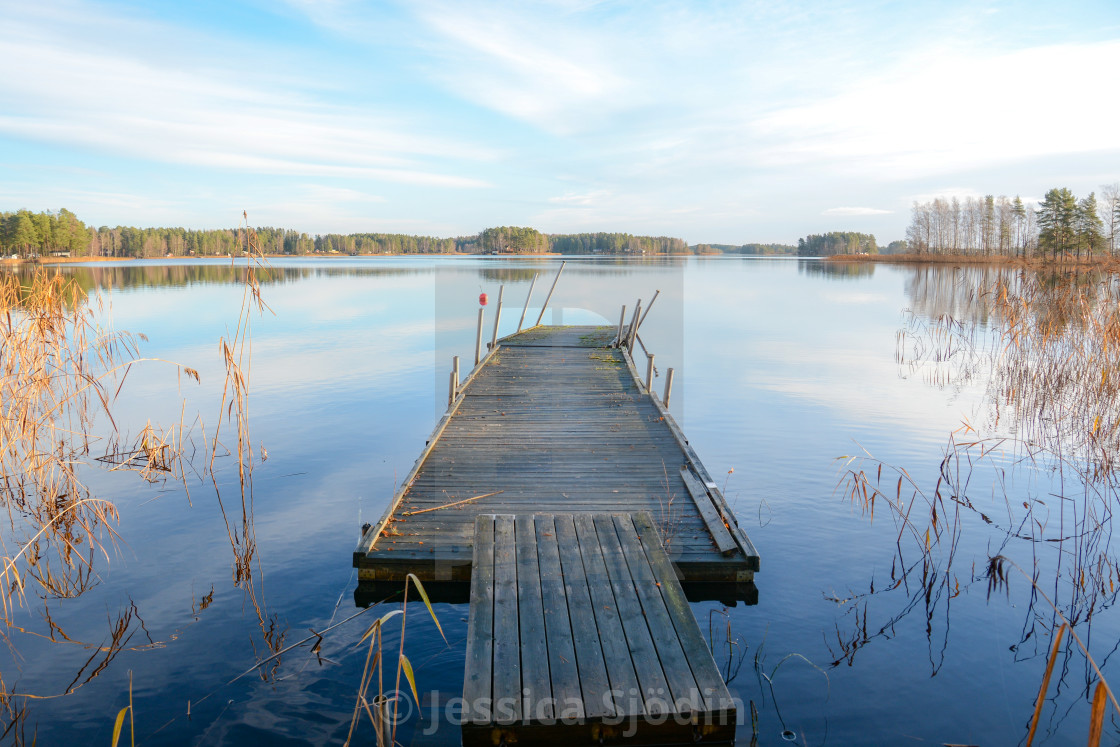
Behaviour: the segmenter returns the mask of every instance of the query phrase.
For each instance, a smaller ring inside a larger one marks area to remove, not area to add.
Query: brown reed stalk
[[[1107,697],[1108,689],[1104,682],[1100,681],[1096,686],[1091,708],[1088,747],[1098,747],[1102,737],[1104,716],[1107,708]]]
[[[1051,654],[1048,661],[1036,700],[1034,712],[1026,741],[1026,747],[1031,747],[1045,700],[1054,666],[1061,648],[1061,643],[1068,625],[1063,623],[1055,634]]]

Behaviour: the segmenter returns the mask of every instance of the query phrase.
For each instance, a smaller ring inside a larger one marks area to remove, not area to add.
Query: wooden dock
[[[464,692],[463,743],[466,747],[503,744],[605,744],[730,743],[734,737],[737,710],[697,625],[648,512],[632,514],[480,515],[475,520],[473,564]]]
[[[449,407],[379,522],[365,528],[353,561],[359,571],[358,604],[369,603],[413,573],[425,583],[431,597],[470,602],[464,690],[464,745],[597,743],[635,745],[733,742],[738,712],[688,605],[688,598],[717,598],[730,603],[758,600],[753,578],[760,559],[714,482],[665,407],[639,376],[630,357],[640,319],[636,311],[629,333],[605,327],[535,327],[495,343],[462,384],[451,373]]]
[[[719,489],[659,399],[647,391],[625,349],[613,345],[617,330],[609,327],[542,327],[509,336],[495,345],[464,382],[381,519],[366,530],[353,556],[361,586],[382,581],[401,581],[411,572],[424,581],[466,584],[471,578],[475,522],[481,514],[648,513],[687,593],[709,584],[722,590],[711,598],[734,597],[752,603],[753,574],[760,567],[758,554],[729,509]]]

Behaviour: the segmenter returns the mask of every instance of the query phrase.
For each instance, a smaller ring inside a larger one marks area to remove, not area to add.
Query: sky
[[[725,2],[713,1],[475,0],[200,0],[194,1],[0,0],[0,210],[72,210],[87,224],[219,228],[237,226],[244,209],[253,225],[293,228],[310,233],[391,232],[444,236],[470,235],[492,225],[531,226],[548,233],[610,231],[682,237],[691,243],[795,242],[800,236],[834,230],[873,232],[881,244],[904,237],[912,203],[940,196],[1018,195],[1036,201],[1051,187],[1067,187],[1080,197],[1120,180],[1120,1],[1099,1]]]

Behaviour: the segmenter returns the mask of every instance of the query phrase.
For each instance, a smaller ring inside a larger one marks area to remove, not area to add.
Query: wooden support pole
[[[492,338],[490,345],[491,349],[496,346],[498,335],[498,329],[501,315],[504,291],[504,285],[501,285],[499,291],[499,296],[497,305]]]
[[[654,396],[652,388],[654,369],[654,355],[650,353],[647,353],[647,366],[646,383],[647,393],[652,397]]]
[[[449,406],[454,402],[456,395],[457,383],[456,378],[456,372],[452,370],[449,375],[449,397],[448,404]]]
[[[650,310],[654,304],[660,293],[660,290],[656,290],[654,295],[638,323],[639,328],[644,322]]]
[[[542,308],[536,324],[540,324],[546,309],[554,291],[561,274],[566,264],[566,259],[561,264]]]
[[[637,331],[637,323],[641,313],[641,299],[639,299],[636,306],[627,335],[627,346],[631,353],[631,360],[633,357],[632,353],[633,349],[634,341]]]
[[[617,335],[615,342],[615,347],[620,347],[623,340],[623,336],[626,312],[626,304],[622,305],[622,306]]]
[[[481,354],[483,334],[484,312],[484,308],[479,308],[478,319],[476,345],[474,365],[477,367],[481,359]]]
[[[449,405],[452,403],[457,396],[459,391],[460,375],[460,369],[459,356],[453,356],[453,365],[451,375],[451,393]]]
[[[535,273],[532,279],[523,310],[517,330],[519,332],[521,331],[530,301],[539,273]]]
[[[668,408],[669,404],[674,375],[674,368],[668,368],[666,372],[666,380],[663,401],[664,406]]]

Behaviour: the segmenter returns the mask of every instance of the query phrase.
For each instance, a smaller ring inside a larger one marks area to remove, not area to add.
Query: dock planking
[[[737,709],[696,624],[648,511],[635,514],[599,513],[476,516],[473,546],[476,572],[472,582],[464,697],[467,707],[462,732],[464,745],[605,743],[652,744],[730,743],[734,737]]]
[[[758,553],[741,530],[712,480],[666,409],[646,391],[625,351],[611,346],[614,327],[536,327],[501,340],[468,379],[381,520],[366,533],[353,556],[362,581],[401,580],[412,572],[424,581],[470,581],[476,518],[482,514],[613,512],[647,512],[673,566],[686,584],[749,582],[758,568]],[[563,560],[563,544],[556,550]]]

